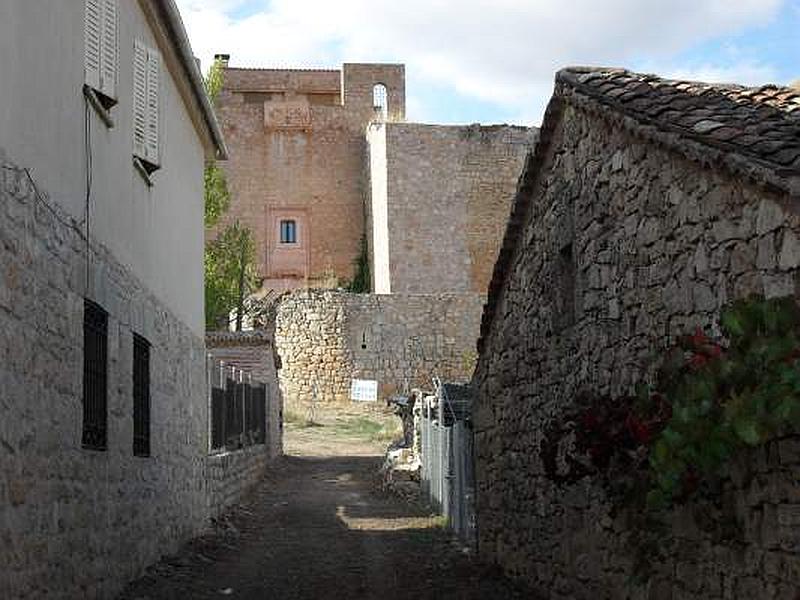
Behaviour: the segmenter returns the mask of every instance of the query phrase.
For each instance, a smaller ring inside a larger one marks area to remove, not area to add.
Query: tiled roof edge
[[[579,82],[579,75],[597,70],[585,67],[570,67],[560,70],[556,75],[557,89],[559,84],[576,92],[572,94],[565,90],[568,102],[590,112],[605,113],[607,117],[613,118],[613,113],[632,119],[624,128],[632,131],[634,122],[640,126],[638,132],[647,139],[681,154],[687,159],[706,164],[714,162],[734,173],[745,177],[756,184],[800,198],[800,173],[796,168],[782,166],[765,159],[750,155],[738,145],[714,139],[677,124],[660,121],[627,106],[593,87]],[[714,84],[715,89],[747,89],[734,84]],[[607,69],[607,71],[622,74],[633,74],[625,69]],[[592,107],[591,101],[610,110],[599,111]],[[779,86],[761,86],[766,88]]]

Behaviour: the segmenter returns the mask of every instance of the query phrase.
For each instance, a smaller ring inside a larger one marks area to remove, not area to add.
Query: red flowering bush
[[[690,497],[738,448],[757,445],[781,433],[800,431],[800,310],[792,298],[766,300],[755,298],[736,302],[722,312],[720,320],[724,341],[711,339],[700,329],[679,339],[663,356],[653,385],[640,385],[635,396],[615,398],[584,395],[577,400],[578,409],[550,426],[541,445],[541,456],[547,476],[556,483],[569,483],[590,475],[602,474],[609,490],[651,507],[661,507]]]

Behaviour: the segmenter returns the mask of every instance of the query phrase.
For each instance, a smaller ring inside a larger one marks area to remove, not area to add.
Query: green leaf
[[[658,510],[664,508],[667,504],[667,496],[661,489],[652,489],[647,493],[646,500],[646,505],[649,510]]]
[[[742,441],[751,446],[757,446],[761,441],[761,435],[758,426],[754,421],[741,418],[733,422],[733,427],[736,434]]]

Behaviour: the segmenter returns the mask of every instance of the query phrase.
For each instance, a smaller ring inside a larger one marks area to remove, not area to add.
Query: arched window
[[[388,112],[387,90],[385,85],[381,83],[373,85],[373,105],[375,113],[381,120],[385,120]]]

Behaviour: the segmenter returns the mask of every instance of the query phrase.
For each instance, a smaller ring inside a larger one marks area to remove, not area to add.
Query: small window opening
[[[558,263],[558,288],[557,292],[559,295],[560,313],[556,316],[557,322],[557,329],[560,330],[570,327],[575,324],[575,264],[572,244],[568,243],[561,248],[559,252]]]
[[[280,241],[284,244],[295,244],[297,241],[296,233],[297,229],[295,220],[282,220],[280,223]]]
[[[150,344],[146,339],[134,333],[133,340],[133,420],[134,427],[133,440],[133,452],[135,456],[150,456]]]
[[[83,411],[82,444],[84,448],[96,450],[106,450],[107,446],[107,338],[108,316],[104,309],[89,300],[85,300],[84,309],[84,349],[83,372]]]
[[[384,84],[379,83],[373,86],[373,107],[376,114],[380,119],[385,120],[388,112],[387,90]]]

